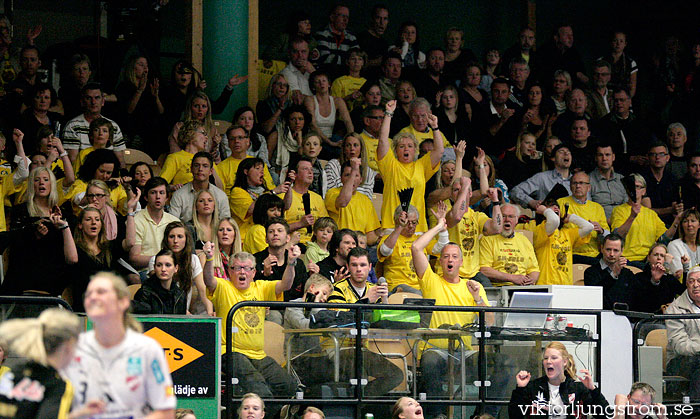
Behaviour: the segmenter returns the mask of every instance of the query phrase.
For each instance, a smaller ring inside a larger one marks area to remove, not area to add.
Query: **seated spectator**
[[[168,314],[183,315],[187,313],[187,296],[185,291],[181,289],[177,280],[175,280],[175,276],[180,267],[177,262],[176,257],[173,251],[163,248],[155,257],[154,268],[150,276],[143,283],[141,287],[134,296],[133,301],[133,309],[135,314],[146,314],[157,315]]]
[[[425,54],[420,51],[418,31],[416,22],[406,21],[400,24],[397,38],[394,45],[389,46],[389,51],[400,55],[403,69],[405,75],[412,75],[420,68],[425,68],[426,58]]]
[[[268,168],[270,164],[269,159],[269,153],[265,136],[260,132],[260,128],[256,120],[256,115],[253,109],[247,105],[236,110],[233,116],[232,123],[242,127],[246,130],[250,142],[249,147],[247,150],[247,155],[261,158]],[[231,152],[230,147],[226,152],[225,156],[229,156]],[[230,145],[225,141],[222,145],[226,148]]]
[[[488,156],[479,148],[477,148],[477,155],[474,159],[470,168],[472,173],[475,175],[473,193],[467,204],[475,210],[485,213],[490,217],[494,218],[493,211],[494,202],[489,195],[489,189],[496,189],[496,196],[501,203],[510,203],[508,188],[502,180],[496,177],[497,175],[493,160]]]
[[[537,283],[540,274],[540,270],[532,243],[522,234],[515,231],[520,213],[519,208],[511,204],[504,204],[501,209],[503,220],[503,225],[501,233],[482,237],[480,241],[479,260],[480,272],[488,278],[494,286],[514,285],[533,285]]]
[[[325,419],[325,416],[323,412],[319,409],[315,407],[311,406],[309,406],[303,411],[301,419]]]
[[[316,71],[310,75],[309,82],[313,96],[304,98],[304,104],[308,112],[312,116],[310,125],[311,129],[317,133],[323,141],[324,149],[330,155],[336,155],[330,151],[339,146],[339,141],[334,138],[334,128],[338,119],[342,120],[345,126],[346,133],[354,132],[354,128],[345,102],[341,97],[335,97],[330,95],[330,79],[327,73],[320,71]]]
[[[503,62],[507,67],[516,58],[523,58],[532,70],[533,75],[537,74],[535,72],[538,62],[537,60],[538,56],[534,50],[535,44],[535,32],[530,27],[526,26],[521,28],[519,33],[517,42],[505,51],[503,55]]]
[[[284,61],[288,58],[288,52],[290,49],[290,40],[300,37],[307,41],[309,48],[309,55],[315,62],[319,57],[319,52],[317,48],[317,42],[312,34],[312,29],[310,17],[306,11],[300,10],[296,10],[290,14],[284,32],[280,34],[278,39],[271,48],[270,57],[275,60]]]
[[[554,136],[548,136],[548,138],[546,139],[542,148],[542,154],[541,171],[553,170],[554,166],[554,159],[553,150],[557,145],[562,143],[558,137]]]
[[[343,164],[341,177],[342,187],[337,187],[328,191],[325,200],[325,204],[328,212],[340,228],[346,228],[362,232],[368,236],[367,240],[370,245],[375,245],[381,236],[381,226],[372,202],[366,195],[359,193],[358,188],[363,181],[361,161],[356,156]]]
[[[590,222],[572,213],[565,215],[562,220],[560,208],[555,199],[547,198],[537,209],[537,214],[543,215],[545,219],[534,228],[534,246],[539,266],[541,270],[538,285],[573,285],[572,269],[573,249],[587,243],[590,239],[590,235],[594,227]],[[570,228],[563,228],[566,223],[575,224]]]
[[[668,229],[655,212],[641,204],[642,198],[646,193],[646,182],[641,175],[633,173],[629,176],[633,179],[636,191],[628,191],[628,201],[615,208],[612,213],[610,225],[613,230],[625,239],[623,255],[630,263],[630,265],[640,268],[644,267],[644,260],[654,244],[658,241],[662,243],[670,241],[674,236],[678,227],[678,222],[674,221]],[[625,178],[625,182],[631,183],[631,179]],[[636,193],[635,198],[630,194]]]
[[[418,141],[415,136],[410,133],[402,133],[394,136],[391,147],[388,139],[389,135],[389,128],[396,106],[396,102],[392,101],[386,104],[385,118],[382,123],[380,136],[377,151],[377,159],[381,175],[384,181],[383,198],[381,213],[382,228],[393,228],[393,221],[392,212],[399,204],[399,191],[408,188],[413,188],[413,193],[410,204],[415,206],[421,215],[418,220],[417,231],[421,232],[426,231],[427,227],[425,205],[425,186],[428,179],[438,171],[444,148],[444,141],[438,129],[437,117],[429,114],[420,118],[426,117],[435,140],[434,150],[416,160],[416,152],[418,148]]]
[[[347,6],[342,4],[335,4],[332,8],[329,14],[329,25],[322,31],[317,32],[315,36],[318,42],[319,57],[317,61],[319,66],[326,69],[334,78],[338,76],[340,72],[339,68],[348,55],[348,51],[358,47],[358,41],[354,34],[347,30],[349,18],[349,10]]]
[[[233,255],[240,252],[242,247],[241,242],[241,237],[238,225],[233,218],[222,218],[218,223],[216,230],[217,239],[214,243],[214,272],[215,276],[229,280],[229,262]]]
[[[411,252],[416,273],[424,298],[435,299],[435,306],[476,306],[487,307],[489,303],[483,287],[479,282],[471,280],[461,280],[459,272],[463,260],[460,247],[455,244],[448,244],[442,248],[439,261],[443,273],[442,276],[435,274],[429,264],[425,251],[431,240],[442,230],[446,228],[446,222],[444,218],[440,218],[437,225],[421,236],[411,246]],[[420,388],[432,399],[444,395],[443,384],[448,373],[448,344],[447,339],[433,339],[428,346],[422,351],[420,364],[421,378]],[[436,328],[443,325],[469,324],[476,320],[476,312],[437,311],[432,314],[430,328]],[[441,413],[442,407],[432,406],[427,417],[435,417]],[[464,344],[467,349],[471,348],[471,337],[463,337]],[[493,314],[486,314],[488,324],[493,323]]]
[[[544,93],[542,85],[537,82],[531,82],[528,87],[521,120],[521,133],[528,132],[534,135],[540,144],[546,137],[553,123],[556,120],[554,108],[548,106],[544,99]]]
[[[455,27],[450,27],[447,31],[444,39],[446,48],[445,50],[444,73],[445,82],[453,84],[461,80],[469,63],[477,61],[477,57],[472,50],[468,48],[464,48],[464,31]]]
[[[688,173],[680,182],[680,192],[683,205],[684,208],[700,208],[700,152],[695,152],[690,154],[687,162],[688,168]]]
[[[112,150],[106,149],[100,149],[94,151],[88,155],[78,174],[78,178],[72,185],[68,191],[64,191],[59,200],[59,207],[65,202],[70,201],[73,206],[73,210],[75,214],[79,213],[80,209],[88,203],[86,195],[87,186],[91,180],[99,180],[109,185],[109,198],[113,209],[122,215],[126,215],[126,210],[127,194],[125,188],[121,185],[129,179],[119,177],[120,165],[118,158]]]
[[[591,200],[599,204],[603,207],[606,218],[610,220],[614,208],[624,203],[629,198],[623,184],[623,176],[615,171],[613,165],[616,158],[613,148],[608,143],[599,143],[596,147],[596,153],[595,158],[596,168],[590,174],[590,192]]]
[[[676,297],[684,292],[685,288],[682,282],[677,279],[667,268],[670,264],[672,257],[667,251],[666,246],[659,243],[652,245],[646,259],[646,264],[643,271],[636,274],[634,283],[632,287],[631,297],[630,310],[648,313],[662,314],[666,311],[666,306],[673,302]],[[689,273],[694,271],[690,270]]]
[[[215,173],[213,160],[210,154],[201,150],[193,156],[190,167],[190,172],[192,177],[191,181],[185,184],[173,193],[170,202],[170,207],[168,212],[184,222],[189,222],[193,220],[193,210],[196,206],[196,196],[203,191],[207,191],[214,200],[216,209],[220,218],[227,218],[231,216],[228,200],[226,193],[210,182],[210,177]],[[218,217],[214,222],[218,222]],[[204,241],[212,241],[208,239]]]
[[[439,97],[441,89],[447,85],[446,81],[443,75],[445,54],[444,49],[433,47],[426,54],[427,58],[425,68],[415,72],[412,78],[418,96],[427,100],[433,108],[439,103]]]
[[[398,99],[397,95],[398,83],[402,76],[402,59],[400,54],[399,54],[390,50],[388,53],[384,54],[382,62],[382,77],[379,78],[379,83],[381,95],[381,101],[380,105],[384,106],[388,101]]]
[[[312,163],[313,181],[309,187],[310,190],[323,197],[328,189],[328,182],[326,177],[326,173],[318,157],[322,151],[321,138],[315,132],[311,131],[304,136],[298,154],[293,155],[289,162],[292,167],[296,167],[299,158],[306,158]],[[281,179],[286,179],[287,172],[283,170],[280,175]]]
[[[146,198],[143,189],[147,181],[154,176],[153,170],[149,164],[142,161],[140,161],[133,164],[129,170],[129,177],[132,179],[131,186],[134,193],[137,189],[141,191],[141,197],[139,202],[142,208],[146,206]]]
[[[126,219],[125,233],[121,240],[107,237],[107,224],[103,220],[103,216],[100,209],[90,206],[86,207],[79,215],[75,229],[74,237],[79,262],[71,266],[69,285],[73,296],[73,312],[84,312],[83,297],[91,277],[98,272],[105,271],[124,271],[119,259],[128,259],[128,254],[135,241],[134,211],[139,197],[139,193],[131,195],[128,203],[130,215]]]
[[[592,120],[598,120],[608,114],[613,108],[613,104],[612,91],[608,88],[611,78],[611,67],[609,63],[599,59],[593,64],[593,76],[590,90],[588,92],[588,97],[591,103],[589,108]]]
[[[334,283],[342,280],[348,277],[347,258],[350,250],[357,247],[357,234],[352,230],[346,228],[335,231],[328,246],[329,255],[318,263],[319,273],[329,279]]]
[[[597,142],[591,136],[589,128],[589,121],[584,118],[576,118],[572,123],[570,129],[570,149],[572,156],[572,161],[571,170],[582,170],[588,173],[595,168],[595,155]]]
[[[276,150],[270,162],[272,167],[275,172],[280,173],[289,167],[291,154],[299,151],[301,144],[303,138],[309,130],[311,125],[311,117],[304,106],[298,105],[288,106],[283,113],[282,118],[282,122],[277,124],[277,128],[268,137],[268,147],[272,150]]]
[[[395,99],[397,103],[395,114],[392,119],[390,129],[389,136],[393,138],[397,134],[411,123],[410,114],[411,105],[417,97],[416,91],[411,81],[405,80],[400,80],[396,87]]]
[[[271,193],[262,193],[255,202],[255,206],[253,210],[252,219],[253,225],[249,227],[244,240],[242,244],[244,251],[254,254],[267,248],[266,237],[266,231],[265,226],[270,218],[284,217],[284,201],[279,197]]]
[[[194,243],[192,247],[196,250],[201,250],[204,243],[215,240],[216,226],[220,219],[229,217],[221,217],[219,213],[219,206],[210,190],[200,190],[194,196],[191,209],[192,213],[192,219],[185,223],[189,233],[193,238]]]
[[[573,249],[573,263],[580,263],[592,265],[596,262],[595,258],[600,254],[598,248],[599,240],[610,232],[604,210],[600,204],[588,199],[590,188],[590,177],[584,172],[576,172],[571,179],[572,195],[557,200],[559,208],[566,208],[566,213],[577,215],[591,223],[593,226],[593,230],[590,234],[590,240],[586,243]],[[565,227],[572,226],[568,223]]]
[[[616,394],[614,401],[615,405],[615,416],[611,419],[643,419],[648,417],[652,414],[659,418],[665,418],[667,411],[666,406],[660,403],[654,403],[656,392],[652,386],[646,383],[640,382],[635,382],[632,386],[628,395],[622,394]]]
[[[34,86],[41,82],[41,77],[39,74],[39,70],[42,64],[39,50],[32,42],[22,47],[19,52],[19,68],[22,70],[17,73],[15,78],[5,87],[3,101],[7,107],[10,114],[19,116],[22,104],[28,102],[33,90]],[[8,74],[8,78],[13,77]]]
[[[700,263],[700,252],[698,246],[700,242],[700,235],[697,234],[700,227],[700,212],[693,208],[683,211],[679,221],[680,228],[678,232],[679,238],[672,241],[668,244],[668,253],[672,255],[673,259],[671,260],[669,272],[673,274],[678,278],[681,279],[690,267],[698,266]],[[688,262],[687,266],[683,263],[684,259]]]
[[[687,173],[687,157],[685,149],[685,146],[687,142],[687,135],[685,127],[680,123],[676,122],[669,125],[666,131],[666,143],[668,147],[670,159],[668,165],[674,177],[679,180],[683,178]]]
[[[173,152],[167,156],[159,176],[174,185],[183,185],[193,180],[192,172],[190,171],[194,155],[207,150],[207,144],[209,140],[204,130],[205,126],[195,120],[191,120],[184,123],[178,131],[178,143],[179,151]]]
[[[149,180],[144,187],[144,191],[147,196],[147,206],[136,214],[135,219],[136,240],[129,254],[130,260],[135,268],[143,270],[148,266],[150,260],[161,248],[165,230],[168,224],[180,220],[175,217],[165,212],[164,208],[167,197],[167,181],[159,177],[154,177]]]
[[[347,56],[344,61],[344,64],[347,68],[347,75],[340,76],[333,81],[330,90],[331,97],[344,99],[348,110],[350,113],[355,107],[359,107],[362,103],[362,93],[359,89],[366,83],[366,79],[360,75],[367,62],[367,54],[359,48],[354,48],[349,51]]]
[[[512,188],[531,177],[542,170],[540,160],[541,152],[537,151],[536,146],[536,136],[527,131],[519,135],[514,152],[507,152],[504,158],[500,163],[498,167],[498,172],[501,178],[508,188]]]
[[[307,249],[304,256],[305,262],[307,264],[311,262],[316,264],[330,255],[329,248],[329,244],[335,232],[339,229],[337,224],[333,218],[329,217],[320,217],[314,222],[311,241],[306,244]]]
[[[513,104],[517,105],[517,110],[522,110],[525,106],[527,95],[528,79],[530,75],[530,68],[526,60],[521,57],[517,57],[507,64],[509,71],[509,79],[512,84],[509,99]]]
[[[49,109],[58,102],[55,91],[49,84],[41,82],[37,82],[37,84],[31,87],[30,91],[26,92],[26,108],[19,117],[17,123],[17,128],[25,133],[24,144],[26,150],[33,151],[38,148],[37,130],[42,126],[48,126],[55,132],[64,116]],[[14,152],[12,145],[10,143],[10,151]]]
[[[354,158],[360,158],[362,172],[361,174],[362,182],[357,190],[361,193],[365,195],[370,199],[374,199],[374,189],[375,179],[377,172],[369,166],[370,155],[373,155],[375,168],[376,166],[376,146],[375,137],[370,134],[365,130],[361,136],[355,133],[351,133],[346,135],[340,145],[341,149],[340,158],[329,160],[325,167],[325,176],[327,183],[327,189],[338,188],[343,185],[341,180],[342,174],[342,167],[346,162],[350,161]],[[364,119],[381,117],[383,120],[383,110],[377,107],[372,109],[371,113],[377,113],[376,117],[372,115],[365,117]],[[370,125],[375,126],[374,119],[370,119]],[[372,144],[367,144],[367,139],[372,140]],[[371,147],[374,147],[374,153],[370,152]]]
[[[369,25],[366,30],[361,32],[357,35],[359,47],[366,52],[368,56],[366,64],[370,70],[374,70],[381,66],[383,57],[384,57],[389,47],[389,45],[384,36],[389,23],[389,11],[386,5],[380,4],[376,4],[372,7]]]
[[[666,327],[668,335],[668,361],[667,368],[669,373],[676,374],[689,378],[690,382],[689,389],[689,395],[692,402],[700,399],[700,373],[697,366],[697,355],[700,348],[697,318],[666,320]],[[700,267],[695,266],[689,271],[686,280],[686,289],[666,309],[665,314],[691,315],[696,313],[696,308],[700,303]],[[674,286],[679,282],[674,280]]]
[[[603,286],[603,310],[612,310],[616,308],[629,309],[634,285],[636,280],[632,271],[626,268],[627,260],[622,256],[623,238],[615,233],[611,233],[601,239],[600,246],[600,256],[596,259],[596,263],[592,263],[584,272],[584,284],[587,286]],[[617,303],[624,304],[622,307],[615,307]]]
[[[480,145],[489,155],[499,155],[515,146],[520,129],[520,117],[514,115],[518,109],[516,104],[509,101],[511,84],[507,79],[498,77],[491,83],[491,99],[489,105],[489,110],[482,123],[483,129],[485,133]]]
[[[52,172],[45,167],[35,167],[30,173],[27,191],[27,202],[13,207],[12,227],[9,231],[0,233],[0,249],[9,248],[8,270],[0,287],[0,295],[19,295],[27,291],[36,291],[54,296],[61,295],[69,280],[67,276],[69,266],[78,262],[78,256],[68,223],[63,219],[57,207],[57,190],[55,177]],[[38,254],[42,263],[36,263]],[[50,272],[50,281],[46,275]]]
[[[234,124],[226,130],[226,137],[231,154],[224,160],[220,163],[216,165],[216,172],[221,180],[223,190],[227,195],[231,195],[231,190],[236,180],[236,173],[241,162],[245,159],[255,157],[247,153],[251,146],[249,132],[241,126]],[[276,185],[268,166],[261,158],[263,164],[264,174],[264,183],[267,189],[274,189]]]
[[[450,207],[451,204],[450,199],[452,196],[452,190],[453,184],[460,182],[466,171],[462,169],[466,145],[466,141],[460,141],[455,148],[456,160],[445,160],[441,162],[439,175],[435,174],[428,182],[426,186],[427,197],[426,198],[426,204],[428,208],[434,208],[439,202],[443,202]],[[435,225],[437,221],[432,214],[428,214],[428,222],[431,227]]]
[[[179,131],[189,122],[192,123],[196,122],[199,123],[200,134],[204,136],[204,144],[197,143],[198,151],[205,151],[209,152],[217,163],[221,161],[220,147],[221,135],[214,124],[212,117],[212,105],[208,96],[201,90],[195,90],[188,98],[184,108],[182,121],[176,123],[173,127],[168,138],[171,155],[184,149],[193,139],[191,134],[181,138]]]
[[[276,125],[286,108],[291,105],[290,89],[289,84],[284,76],[281,73],[273,75],[268,88],[268,93],[265,99],[259,100],[256,109],[260,130],[262,135],[267,136],[274,130]],[[266,142],[268,156],[272,155],[274,151]]]
[[[462,104],[459,99],[459,95],[457,89],[454,85],[447,85],[438,92],[440,97],[435,112],[440,127],[447,142],[454,147],[462,140],[473,137],[476,133],[471,122],[467,106]]]
[[[380,106],[382,98],[380,86],[377,81],[366,81],[360,89],[363,99],[362,106],[356,106],[350,114],[353,122],[353,126],[357,132],[364,129],[361,133],[368,146],[371,144],[364,135],[376,131],[370,138],[376,143],[381,122],[381,119],[373,118],[380,123],[370,125],[372,116],[380,116],[383,118],[383,112],[384,108]],[[374,162],[374,166],[370,166],[376,171],[376,151],[372,154],[369,154],[370,158],[370,162]],[[374,115],[369,111],[375,109],[381,109],[382,115]],[[368,147],[370,152],[372,152],[372,147]],[[369,122],[364,118],[370,118]]]
[[[168,224],[165,228],[161,245],[161,250],[166,249],[172,251],[175,258],[175,261],[179,268],[174,277],[175,282],[184,293],[186,302],[186,306],[188,313],[197,314],[205,313],[213,316],[213,310],[211,302],[206,298],[206,291],[202,277],[202,259],[194,253],[194,246],[193,239],[187,230],[186,226],[180,221],[176,221]],[[150,258],[147,271],[153,273],[156,256]]]
[[[290,242],[291,236],[289,226],[285,220],[281,218],[271,218],[266,225],[266,240],[268,247],[254,255],[256,262],[256,268],[255,281],[273,281],[282,280],[286,272],[287,266],[290,262],[294,272],[294,277],[292,285],[284,294],[284,301],[290,301],[302,297],[304,285],[308,277],[306,265],[295,258],[292,258],[293,250],[289,250],[296,245]],[[281,317],[276,319],[279,324],[283,323]]]
[[[277,397],[288,398],[294,395],[297,387],[297,381],[264,352],[264,329],[265,307],[250,307],[235,313],[233,320],[235,327],[250,339],[232,339],[233,361],[232,365],[226,365],[226,341],[233,338],[222,331],[222,368],[232,377],[238,377],[238,385],[243,392],[254,392],[266,398]],[[279,281],[254,281],[256,273],[256,262],[254,256],[243,251],[232,256],[228,270],[229,280],[214,276],[213,262],[214,256],[214,245],[207,243],[204,248],[206,263],[204,267],[204,279],[209,297],[213,303],[216,313],[228,313],[235,304],[241,301],[282,301],[282,294],[291,288],[294,280],[296,262],[301,253],[297,245],[289,250],[286,270]],[[268,410],[273,418],[275,413]]]
[[[310,190],[314,175],[311,161],[307,158],[301,157],[298,162],[296,168],[296,176],[293,180],[293,185],[286,190],[277,194],[285,201],[285,218],[290,225],[291,231],[295,231],[299,230],[300,238],[300,243],[304,244],[310,240],[311,236],[311,228],[316,218],[328,215],[323,198],[318,194]],[[308,198],[308,206],[304,203]]]
[[[82,112],[81,99],[81,92],[83,87],[90,81],[92,73],[92,68],[90,59],[87,55],[80,53],[76,53],[70,58],[69,69],[69,73],[67,77],[61,77],[61,86],[58,92],[58,97],[63,105],[65,118],[71,119],[77,116]]]
[[[678,196],[678,188],[679,180],[673,175],[671,167],[668,164],[670,160],[668,148],[665,144],[660,142],[651,144],[648,152],[649,160],[649,167],[641,173],[646,182],[647,188],[647,194],[651,200],[652,210],[658,214],[660,219],[668,226],[672,223],[676,215],[683,211],[683,207]]]
[[[575,119],[583,118],[590,119],[590,115],[587,113],[588,105],[588,100],[583,90],[579,88],[575,88],[567,92],[566,99],[567,108],[565,112],[558,116],[552,125],[551,130],[551,134],[558,137],[565,143],[571,143],[571,127]]]
[[[571,76],[567,71],[559,69],[554,72],[552,89],[550,90],[551,95],[548,99],[548,103],[555,111],[555,115],[560,116],[567,110],[567,102],[566,98],[568,93],[572,88],[572,83]]]
[[[241,402],[237,410],[237,414],[239,418],[258,419],[263,419],[266,412],[265,407],[265,403],[260,396],[252,392],[242,395]]]
[[[347,278],[340,281],[335,280],[332,294],[328,298],[329,303],[351,304],[355,303],[368,304],[378,304],[388,297],[388,289],[386,284],[373,284],[367,281],[371,266],[368,253],[365,249],[354,247],[348,254],[348,266],[349,274]],[[363,393],[369,397],[378,397],[386,394],[400,384],[403,378],[401,370],[382,355],[365,349],[362,354],[363,368],[362,376],[367,377],[368,382],[363,388]],[[348,381],[355,373],[355,352],[346,350],[340,352],[340,370],[341,380]]]
[[[243,160],[238,167],[237,172],[233,186],[229,193],[229,204],[232,215],[241,230],[242,239],[244,241],[248,230],[253,223],[251,217],[254,211],[255,203],[259,196],[267,192],[278,193],[286,193],[290,188],[290,183],[286,182],[278,186],[272,191],[268,190],[265,183],[264,174],[264,164],[261,159],[255,157],[251,157]]]
[[[570,188],[572,156],[569,147],[563,144],[558,144],[553,149],[551,154],[554,156],[554,169],[544,172],[538,173],[513,188],[510,195],[515,202],[527,208],[536,209],[556,184],[560,184],[566,189],[567,193],[571,193]]]
[[[78,172],[80,167],[90,153],[97,149],[103,149],[111,147],[114,136],[114,128],[111,122],[105,118],[99,117],[92,121],[89,126],[89,135],[90,147],[80,150],[78,156],[73,164],[73,168],[76,173]]]
[[[392,419],[424,419],[423,410],[419,402],[412,398],[404,396],[399,398],[393,406],[391,411]]]
[[[82,97],[81,102],[83,109],[83,113],[67,122],[63,130],[62,138],[65,148],[68,152],[71,162],[75,162],[78,156],[80,150],[88,148],[91,146],[89,139],[89,125],[95,119],[102,117],[101,113],[105,103],[105,95],[101,86],[97,83],[87,83],[82,90]],[[126,148],[126,144],[120,128],[115,122],[110,120],[114,128],[114,132],[111,149],[113,149],[121,165],[125,168],[124,151]]]
[[[289,46],[288,51],[289,57],[289,61],[286,67],[280,72],[288,82],[293,105],[302,105],[305,97],[312,95],[309,84],[309,75],[317,70],[309,60],[309,56],[310,50],[308,41],[302,37],[298,36],[294,36],[289,41]]]
[[[135,55],[128,60],[123,70],[121,82],[117,85],[115,92],[122,117],[124,133],[128,137],[132,147],[146,150],[154,156],[159,156],[155,140],[158,136],[158,126],[155,122],[164,114],[165,108],[161,100],[159,79],[153,76],[149,77],[149,60],[144,56]]]

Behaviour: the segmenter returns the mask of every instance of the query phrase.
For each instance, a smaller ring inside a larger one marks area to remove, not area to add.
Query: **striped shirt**
[[[89,127],[90,123],[85,119],[84,113],[68,121],[64,128],[62,141],[65,149],[69,150],[82,150],[92,146],[89,139]],[[118,125],[113,121],[103,116],[100,116],[111,122],[114,128],[114,134],[112,146],[106,148],[116,151],[122,151],[126,149],[126,144],[122,133]]]
[[[316,39],[318,43],[317,47],[319,51],[320,55],[318,62],[324,64],[342,65],[350,49],[355,48],[359,48],[359,44],[356,37],[348,31],[344,31],[341,35],[334,34],[329,26],[324,30],[316,33]]]

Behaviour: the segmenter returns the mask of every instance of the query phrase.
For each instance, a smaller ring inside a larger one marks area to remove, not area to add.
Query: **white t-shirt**
[[[142,418],[155,410],[175,409],[176,404],[170,372],[161,347],[155,340],[128,329],[122,343],[107,349],[97,343],[94,330],[80,334],[73,361],[63,370],[63,374],[71,381],[74,387],[73,410],[81,408],[88,402],[94,400],[106,401],[105,412],[91,417],[97,419],[111,419]]]
[[[559,391],[560,387],[548,383],[550,397],[549,402],[550,411],[549,416],[550,419],[566,419],[566,412],[565,407],[561,398]]]

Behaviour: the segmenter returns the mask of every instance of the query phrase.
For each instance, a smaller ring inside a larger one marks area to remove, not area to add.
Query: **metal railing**
[[[0,296],[0,305],[5,304],[28,305],[40,305],[44,306],[59,305],[72,312],[72,307],[64,300],[62,298],[49,296]]]
[[[245,307],[264,307],[273,310],[283,310],[287,308],[328,309],[354,311],[354,329],[356,329],[354,347],[355,356],[354,377],[360,382],[362,370],[363,329],[364,313],[376,310],[408,310],[420,312],[447,312],[474,313],[478,315],[470,331],[478,341],[478,347],[477,370],[478,389],[478,398],[474,400],[457,399],[445,400],[420,400],[422,405],[467,406],[475,406],[482,414],[487,406],[503,406],[508,404],[508,400],[500,399],[491,399],[487,397],[487,358],[486,345],[492,345],[488,341],[491,336],[484,313],[536,313],[545,314],[555,312],[559,314],[595,316],[596,332],[586,339],[561,339],[562,335],[540,336],[540,340],[553,341],[561,340],[590,342],[595,344],[595,378],[600,381],[601,373],[601,310],[565,309],[544,309],[499,307],[427,306],[384,304],[380,306],[373,304],[351,304],[255,301],[245,301],[235,304],[227,314],[225,328],[226,338],[226,370],[222,405],[226,406],[226,417],[233,419],[235,415],[234,387],[238,381],[233,374],[233,346],[234,332],[233,319],[237,311]],[[337,406],[353,406],[355,410],[355,418],[360,418],[362,406],[373,404],[394,404],[397,398],[368,398],[363,396],[361,385],[354,385],[354,396],[349,398],[312,398],[294,399],[266,398],[265,402],[294,405],[328,405],[330,401]],[[508,340],[500,336],[498,339]]]

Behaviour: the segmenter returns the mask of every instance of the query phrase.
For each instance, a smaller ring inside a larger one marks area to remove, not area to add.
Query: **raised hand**
[[[158,97],[159,91],[159,80],[158,78],[154,78],[151,83],[150,85],[150,89],[151,93],[154,97]]]
[[[348,269],[344,266],[339,269],[335,270],[333,274],[333,282],[338,282],[343,280],[349,277],[350,275]]]
[[[526,387],[529,382],[531,378],[531,374],[528,371],[520,370],[516,376],[516,383],[517,387]]]
[[[428,117],[428,124],[430,127],[430,128],[434,130],[438,128],[438,117],[433,114],[428,114],[427,119]]]
[[[463,158],[465,154],[466,148],[466,141],[462,140],[460,140],[455,148],[455,152],[457,160],[459,160]]]
[[[479,293],[482,287],[480,283],[476,281],[472,280],[468,280],[467,282],[467,286],[468,290],[472,295],[475,301],[480,299]]]
[[[591,375],[588,369],[582,369],[578,371],[584,375],[581,377],[579,377],[580,381],[584,384],[584,386],[590,390],[594,390],[595,386]]]
[[[439,201],[436,205],[434,211],[431,207],[431,211],[437,220],[440,220],[441,218],[445,218],[446,215],[448,210],[447,211],[447,206],[444,201]]]
[[[278,262],[277,257],[272,255],[268,255],[268,256],[263,262],[263,274],[264,276],[268,276],[272,275],[272,271],[273,267],[278,266]]]
[[[395,110],[397,105],[397,101],[395,100],[390,100],[392,101],[388,101],[385,106],[385,112],[389,113],[393,113]]]
[[[129,188],[127,191],[128,198],[127,205],[127,212],[131,213],[135,212],[141,196],[141,190],[138,188]],[[132,190],[135,189],[135,193],[134,190]]]
[[[498,188],[494,188],[489,188],[487,193],[488,197],[492,202],[496,202],[499,200],[498,197]]]
[[[22,142],[24,137],[24,133],[18,129],[16,128],[15,128],[12,135],[13,141],[14,142],[17,144]]]
[[[307,265],[307,271],[311,274],[318,273],[320,272],[320,268],[319,267],[316,263],[309,261]]]
[[[215,246],[212,242],[208,241],[203,245],[203,250],[207,259],[212,259],[214,256],[214,250]]]
[[[227,86],[229,89],[233,89],[234,87],[243,83],[248,79],[248,76],[240,76],[236,74],[228,80]]]
[[[298,245],[294,245],[289,249],[288,256],[288,263],[293,263],[300,257],[301,253],[300,247]]]
[[[478,147],[477,148],[477,154],[474,158],[474,162],[478,165],[480,166],[485,164],[485,158],[486,154],[484,150],[482,148]]]

